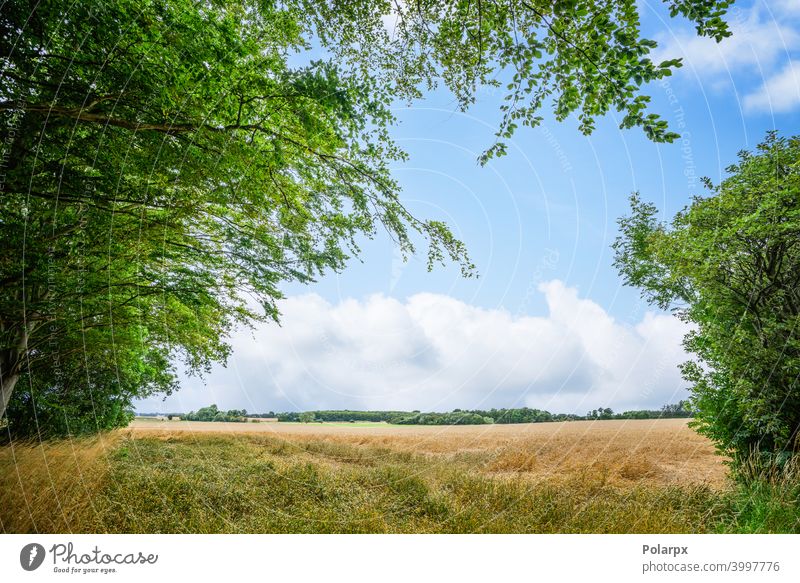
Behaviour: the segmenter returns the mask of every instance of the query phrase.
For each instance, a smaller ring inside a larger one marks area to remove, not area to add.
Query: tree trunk
[[[20,365],[26,352],[28,347],[29,329],[28,325],[23,325],[21,333],[19,336],[16,348],[8,348],[0,350],[0,420],[4,417],[14,389],[20,375]]]
[[[7,375],[3,374],[0,377],[0,421],[3,418],[15,386],[19,378],[19,374],[15,374]]]

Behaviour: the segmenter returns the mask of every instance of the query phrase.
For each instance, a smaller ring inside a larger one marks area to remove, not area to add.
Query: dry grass
[[[605,476],[607,480],[625,486],[632,482],[665,485],[707,485],[717,488],[726,485],[726,467],[708,440],[689,429],[685,419],[666,419],[471,426],[399,426],[377,423],[369,427],[351,427],[346,424],[283,424],[193,423],[136,421],[130,429],[133,435],[200,435],[210,432],[234,435],[254,433],[272,435],[297,444],[320,441],[331,444],[377,447],[396,452],[408,452],[427,456],[442,463],[462,462],[472,470],[493,474],[514,473],[537,479],[560,478],[588,473]]]
[[[68,532],[73,517],[93,514],[94,496],[101,487],[103,476],[107,475],[110,469],[108,456],[124,438],[121,434],[115,433],[72,441],[47,441],[40,443],[18,443],[0,447],[0,526],[4,532]]]
[[[679,420],[613,421],[499,426],[423,427],[269,424],[208,424],[137,422],[131,428],[98,438],[0,448],[0,524],[5,532],[702,532],[712,529],[722,508],[720,497],[726,484],[724,467],[708,443]]]

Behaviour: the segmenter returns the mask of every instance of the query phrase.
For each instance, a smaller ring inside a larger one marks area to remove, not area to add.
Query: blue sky
[[[404,263],[386,235],[363,243],[363,255],[340,274],[330,274],[311,286],[286,285],[283,325],[236,332],[232,339],[234,353],[227,368],[217,367],[203,381],[185,378],[183,390],[165,401],[150,399],[138,403],[138,411],[183,411],[211,404],[254,411],[335,408],[398,408],[432,410],[528,405],[558,411],[582,412],[600,406],[621,409],[660,406],[688,395],[675,367],[686,358],[679,341],[686,329],[667,314],[661,314],[640,302],[638,290],[623,287],[613,266],[610,246],[616,235],[616,219],[627,211],[627,197],[634,190],[657,205],[668,219],[696,194],[702,194],[701,175],[718,182],[740,149],[752,149],[771,128],[793,135],[800,115],[800,0],[738,2],[729,18],[734,35],[720,44],[697,38],[688,22],[667,19],[658,1],[642,2],[644,30],[659,42],[658,55],[684,58],[684,67],[667,81],[647,87],[653,106],[682,137],[673,144],[650,143],[638,129],[620,131],[614,115],[600,120],[592,137],[581,136],[573,119],[559,124],[546,114],[541,128],[521,128],[509,143],[508,155],[481,168],[476,157],[491,144],[503,94],[481,89],[476,106],[462,114],[446,90],[434,91],[411,107],[398,103],[395,136],[410,158],[393,170],[403,189],[403,200],[417,216],[445,220],[468,247],[480,277],[464,280],[453,265],[427,271],[423,255]]]

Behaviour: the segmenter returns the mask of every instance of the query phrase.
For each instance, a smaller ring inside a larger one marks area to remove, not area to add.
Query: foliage
[[[466,410],[456,409],[451,412],[428,412],[380,411],[326,410],[309,412],[316,421],[330,422],[353,421],[384,422],[405,425],[454,425],[499,424],[555,422],[600,419],[646,419],[691,417],[691,413],[688,409],[688,402],[682,400],[679,404],[666,405],[658,410],[649,410],[627,411],[615,415],[611,409],[598,409],[584,416],[563,413],[555,414],[542,410],[525,407],[521,408],[480,410]],[[276,416],[281,422],[299,422],[304,413],[299,412],[287,412],[275,414],[270,412],[269,416]]]
[[[276,413],[272,411],[265,413],[251,413],[248,417],[255,418],[262,418],[273,419],[277,417]]]
[[[576,112],[582,133],[592,133],[597,118],[614,109],[622,114],[621,128],[641,127],[650,140],[673,141],[677,136],[657,114],[647,112],[650,97],[639,92],[643,85],[670,75],[682,63],[677,58],[655,63],[649,57],[658,43],[641,35],[640,6],[635,0],[571,0],[567,2],[543,2],[539,0],[507,0],[488,2],[437,0],[410,0],[403,2],[382,1],[372,2],[303,2],[322,40],[341,61],[351,63],[407,99],[421,97],[421,87],[429,88],[441,82],[452,92],[462,110],[474,104],[478,88],[485,87],[504,92],[502,118],[496,133],[497,140],[481,157],[482,163],[506,151],[505,140],[511,138],[519,125],[536,126],[542,122],[541,110],[549,105],[559,122]],[[731,35],[723,18],[732,0],[663,0],[672,18],[681,15],[695,23],[698,34],[720,40]]]
[[[316,420],[327,422],[344,422],[355,421],[378,422],[390,421],[391,419],[408,414],[407,412],[397,411],[366,411],[344,410],[318,410],[312,412]],[[271,415],[282,422],[296,422],[300,421],[301,412],[285,412]]]
[[[555,415],[545,411],[525,407],[521,408],[480,410],[475,410],[469,411],[484,417],[491,418],[496,423],[502,424],[515,423],[529,423],[544,422],[560,420],[566,420],[563,416]]]
[[[612,409],[608,408],[600,408],[591,411],[587,413],[586,417],[587,419],[604,420],[613,418],[613,413]]]
[[[237,410],[219,411],[217,405],[213,404],[208,407],[200,408],[197,412],[191,411],[188,414],[180,416],[182,420],[191,421],[216,422],[247,422],[247,410]]]
[[[8,410],[8,432],[18,439],[31,437],[44,438],[55,436],[76,436],[95,433],[103,430],[127,426],[134,417],[131,399],[126,396],[116,394],[105,385],[99,390],[79,386],[67,392],[47,392],[38,397],[31,397],[37,391],[19,391],[12,397],[12,405]],[[0,441],[6,441],[7,435],[0,435]]]
[[[132,402],[135,397],[172,392],[176,382],[164,353],[143,343],[137,327],[124,327],[113,331],[109,328],[90,328],[73,337],[64,337],[38,365],[40,374],[28,376],[23,386],[14,392],[8,409],[9,433],[19,438],[32,436],[45,437],[64,435],[74,436],[127,425],[133,417]],[[96,346],[91,355],[92,360],[89,364],[83,349],[84,345]]]
[[[316,421],[315,413],[311,412],[303,412],[299,414],[298,419],[301,423],[310,423]]]
[[[671,418],[688,418],[693,416],[689,401],[683,400],[678,403],[665,405],[661,409],[655,410],[631,410],[620,413],[614,413],[612,409],[608,408],[600,408],[589,411],[584,418],[588,420],[629,419],[648,419]]]
[[[729,176],[716,186],[707,181],[711,196],[697,198],[667,225],[658,221],[656,208],[633,195],[631,216],[620,219],[621,234],[615,243],[616,263],[627,284],[641,287],[644,298],[662,308],[673,308],[681,319],[693,325],[684,346],[697,357],[682,366],[683,375],[692,385],[692,405],[697,429],[715,441],[721,451],[732,455],[737,465],[755,453],[769,463],[783,463],[800,450],[800,295],[800,140],[783,138],[771,131],[755,153],[741,151],[738,162],[727,169]]]
[[[290,67],[286,53],[306,46],[296,10],[262,2],[217,2],[200,9],[190,0],[69,4],[48,0],[35,5],[19,0],[4,3],[2,21],[3,70],[0,76],[0,111],[3,115],[4,194],[0,206],[4,245],[0,259],[0,349],[3,397],[0,416],[19,378],[21,392],[35,385],[60,394],[95,373],[94,362],[111,358],[124,377],[135,377],[141,351],[168,364],[179,358],[190,373],[200,373],[229,354],[225,337],[234,326],[278,317],[279,284],[288,281],[309,282],[326,270],[340,270],[358,249],[356,238],[384,227],[407,254],[414,251],[410,231],[421,233],[429,242],[429,263],[451,257],[471,273],[464,249],[441,222],[414,219],[400,202],[397,185],[389,175],[388,165],[403,156],[385,133],[391,118],[386,90],[343,73],[330,61]],[[86,365],[60,370],[51,364],[63,351],[81,351]],[[160,388],[175,388],[174,375],[165,363]],[[13,407],[36,398],[30,393],[12,402]],[[137,390],[142,397],[158,383]]]
[[[492,418],[482,416],[476,413],[461,411],[456,411],[448,413],[419,413],[395,419],[390,422],[401,425],[476,425],[489,424],[493,422]]]

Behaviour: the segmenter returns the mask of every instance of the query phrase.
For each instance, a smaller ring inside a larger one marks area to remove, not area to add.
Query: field
[[[129,428],[90,438],[8,446],[0,448],[0,526],[6,532],[654,532],[790,531],[798,524],[786,521],[786,512],[793,512],[792,500],[773,499],[777,507],[765,516],[751,516],[727,477],[726,466],[708,442],[687,427],[685,420],[608,421],[448,427],[371,424],[204,423],[137,420]]]
[[[171,439],[182,437],[177,432],[192,434],[263,435],[273,436],[299,446],[314,442],[325,442],[332,446],[371,449],[382,448],[395,453],[407,453],[444,464],[457,463],[487,475],[515,474],[538,480],[595,472],[616,483],[645,482],[649,483],[722,486],[725,481],[725,465],[707,441],[688,428],[685,419],[553,423],[471,426],[406,426],[381,423],[281,423],[259,424],[150,421],[137,419],[128,432],[135,437],[150,436]]]

